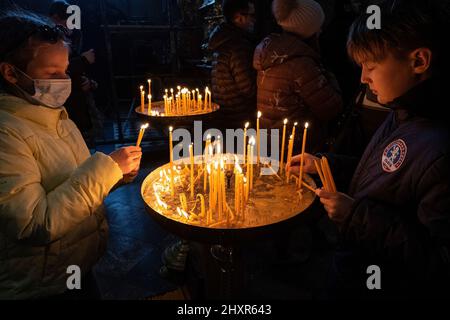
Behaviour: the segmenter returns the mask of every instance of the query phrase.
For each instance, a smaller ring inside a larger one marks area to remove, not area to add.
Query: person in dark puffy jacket
[[[292,122],[297,121],[302,125],[307,120],[310,124],[311,133],[308,138],[308,151],[319,151],[326,141],[328,123],[342,111],[342,100],[339,86],[333,75],[325,69],[322,65],[317,42],[321,26],[324,20],[324,14],[320,5],[312,0],[274,0],[272,7],[272,11],[278,23],[283,29],[283,34],[271,34],[260,43],[255,50],[253,64],[258,73],[257,80],[257,109],[262,112],[261,124],[264,129],[281,128],[286,117]],[[296,149],[299,147],[299,143],[295,143]]]
[[[444,96],[448,87],[448,53],[442,40],[435,30],[448,30],[449,15],[443,10],[449,1],[410,1],[396,4],[388,0],[381,8],[383,32],[369,29],[366,23],[369,15],[365,14],[358,18],[351,27],[348,44],[349,55],[362,67],[361,81],[368,85],[377,96],[378,101],[391,109],[391,113],[375,134],[358,163],[358,159],[328,154],[339,192],[316,191],[329,216],[338,226],[342,241],[334,261],[335,270],[333,287],[340,297],[389,298],[449,298],[450,274],[450,136]],[[313,161],[316,157],[307,154],[304,171],[311,173],[316,173]],[[374,265],[379,267],[378,280],[370,278],[374,271],[368,272],[368,268]],[[377,290],[369,290],[370,285],[376,285]],[[298,165],[298,156],[291,162]]]
[[[225,18],[225,22],[217,27],[213,32],[209,40],[208,49],[213,52],[213,58],[211,78],[212,88],[212,97],[213,101],[219,104],[221,109],[217,118],[220,122],[219,127],[228,128],[236,128],[243,127],[243,123],[255,117],[256,93],[256,73],[252,66],[253,53],[256,44],[252,35],[255,23],[255,8],[253,2],[248,0],[224,0],[222,5]]]

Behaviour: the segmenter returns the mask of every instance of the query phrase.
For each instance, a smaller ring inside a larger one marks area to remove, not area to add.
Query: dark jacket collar
[[[420,83],[408,91],[403,95],[387,105],[390,108],[395,111],[397,117],[401,122],[411,117],[417,116],[435,120],[442,119],[446,111],[446,104],[444,98],[444,87],[443,82],[433,78],[430,78]]]

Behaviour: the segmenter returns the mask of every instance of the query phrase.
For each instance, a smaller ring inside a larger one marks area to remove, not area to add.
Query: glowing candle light
[[[148,94],[151,95],[151,79],[149,79],[147,80],[148,84]]]
[[[303,139],[302,143],[300,169],[298,184],[298,188],[299,186],[301,189],[302,184],[304,164],[304,157],[306,142],[308,124],[308,122],[306,122],[304,126]]]
[[[141,126],[138,137],[136,145],[137,146],[139,147],[141,143],[146,127],[147,129],[149,125],[147,122],[146,124],[142,125]]]
[[[148,115],[151,115],[151,104],[152,96],[150,93],[148,96],[148,108],[147,112],[148,110]]]
[[[145,93],[143,89],[143,88],[142,84],[140,87],[141,101],[141,113],[144,113],[144,108],[145,100],[144,102],[145,98]]]
[[[281,175],[283,173],[284,161],[284,154],[285,142],[286,130],[286,126],[288,122],[288,119],[285,119],[284,121],[282,137],[281,153],[280,158],[280,171]]]
[[[245,162],[246,156],[246,143],[247,129],[249,125],[249,122],[246,122],[244,127],[243,144],[243,164],[245,167],[246,160]]]
[[[173,127],[169,127],[169,141],[170,159],[170,183],[171,195],[174,196],[174,178],[173,159],[173,137],[172,135]]]
[[[296,121],[293,126],[292,133],[291,133],[293,140],[294,142],[295,140],[295,135],[296,127],[298,124]]]
[[[250,192],[253,188],[253,166],[254,152],[254,148],[255,140],[253,136],[250,138],[249,145],[250,157],[248,160],[250,164],[249,168],[250,170],[249,180],[249,184]]]
[[[260,129],[259,120],[262,115],[263,114],[259,111],[258,110],[257,117],[257,165],[259,165],[260,161]]]
[[[194,196],[194,159],[193,148],[193,144],[192,142],[189,146],[190,164],[190,184],[191,198],[195,197]]]
[[[293,135],[291,135],[289,141],[288,147],[287,162],[288,168],[290,167],[291,159],[292,159],[293,145]],[[290,174],[289,170],[286,174],[286,183],[289,183]]]

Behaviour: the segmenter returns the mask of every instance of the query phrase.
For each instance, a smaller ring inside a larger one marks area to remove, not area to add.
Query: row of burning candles
[[[201,95],[199,89],[191,90],[187,88],[181,88],[181,86],[177,86],[178,92],[174,94],[174,89],[170,88],[170,95],[168,89],[165,89],[165,93],[163,97],[164,103],[164,115],[158,110],[152,110],[151,79],[148,79],[148,91],[147,98],[148,100],[147,115],[156,116],[188,115],[197,113],[210,112],[213,110],[212,105],[211,92],[208,87],[205,87],[204,92],[204,96]],[[144,85],[139,86],[140,92],[140,112],[145,114],[145,94]]]
[[[209,183],[209,210],[205,210],[204,196],[198,193],[196,199],[201,201],[201,217],[206,216],[207,225],[213,223],[213,212],[217,212],[219,223],[224,221],[220,219],[225,215],[227,219],[234,219],[240,217],[245,220],[245,206],[253,186],[253,176],[254,152],[255,138],[251,136],[247,145],[247,130],[249,126],[248,121],[244,127],[244,139],[243,165],[246,169],[245,176],[239,162],[239,158],[235,156],[234,174],[235,178],[235,196],[234,213],[226,202],[224,165],[228,161],[221,152],[220,145],[220,138],[212,144],[210,135],[207,139],[202,164],[199,168],[197,177],[195,179],[193,145],[189,145],[190,169],[190,179],[189,187],[191,199],[194,199],[194,184],[203,174],[203,192],[207,194],[207,187]],[[320,163],[315,163],[317,170],[323,185],[327,191],[336,191],[333,178],[326,158],[322,158]],[[301,149],[300,172],[296,182],[299,189],[303,186],[314,192],[313,188],[303,181],[304,165],[304,156],[306,145],[308,123],[305,122]],[[175,169],[173,159],[173,140],[172,136],[173,128],[169,127],[170,168],[167,178],[171,195],[175,197]],[[295,122],[289,140],[287,154],[287,164],[291,164],[297,122]],[[260,165],[260,128],[259,123],[262,113],[258,111],[257,118],[256,145],[257,149],[256,164]],[[284,170],[284,158],[287,120],[285,118],[283,127],[280,168],[282,175]],[[180,200],[182,208],[176,208],[180,216],[186,216],[187,207],[184,194],[182,194]],[[138,139],[137,146],[141,141],[148,124],[144,124],[141,128]],[[286,173],[286,183],[289,183],[291,175],[288,169]],[[216,156],[213,155],[214,144],[216,148]],[[191,217],[196,217],[196,215],[187,215]],[[158,202],[162,201],[157,196]]]

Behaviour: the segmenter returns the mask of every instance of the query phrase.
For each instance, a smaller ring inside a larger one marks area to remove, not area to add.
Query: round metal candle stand
[[[139,118],[150,123],[152,127],[162,131],[167,131],[168,127],[172,126],[174,128],[187,128],[189,129],[193,127],[195,121],[202,121],[203,128],[214,127],[216,121],[218,121],[217,116],[220,107],[217,103],[212,103],[212,110],[203,112],[196,113],[185,115],[162,115],[164,112],[164,101],[159,101],[155,102],[152,102],[152,111],[158,111],[160,115],[155,115],[148,114],[148,104],[144,105],[144,112],[141,111],[141,107],[139,106],[134,109]]]
[[[190,240],[202,244],[205,248],[209,248],[210,257],[214,259],[220,271],[219,278],[219,294],[213,298],[235,298],[237,294],[241,293],[240,287],[245,278],[242,263],[241,245],[250,241],[257,241],[271,238],[275,234],[285,233],[301,223],[309,220],[314,213],[314,208],[317,201],[316,195],[309,206],[301,212],[285,219],[277,222],[255,227],[231,228],[211,228],[204,226],[192,225],[171,219],[153,209],[145,200],[143,196],[146,184],[151,174],[143,181],[141,189],[141,195],[145,204],[145,208],[150,216],[167,231],[178,236],[183,240],[166,249],[164,255],[170,269],[171,264],[174,271],[183,271],[183,264],[188,253],[188,244]]]

